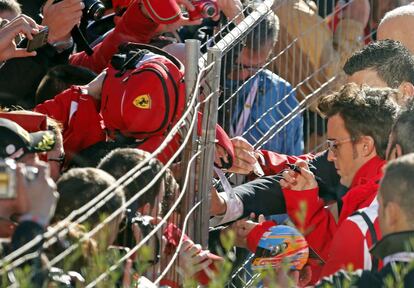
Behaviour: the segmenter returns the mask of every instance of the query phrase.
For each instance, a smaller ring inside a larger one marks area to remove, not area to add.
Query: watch
[[[69,40],[63,41],[58,41],[54,43],[51,43],[51,46],[55,48],[58,53],[61,53],[66,50],[70,48],[74,45],[74,42],[72,37],[70,37]]]
[[[48,161],[53,161],[57,162],[61,165],[63,165],[63,164],[65,160],[65,153],[63,152],[56,158],[52,158],[54,157],[50,158],[48,156],[47,161],[50,162]]]

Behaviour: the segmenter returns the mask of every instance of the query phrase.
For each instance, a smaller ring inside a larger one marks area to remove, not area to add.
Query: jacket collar
[[[370,251],[372,255],[380,259],[394,255],[403,252],[414,252],[414,230],[410,231],[406,231],[389,234],[385,236],[372,247]]]
[[[359,209],[364,208],[370,205],[375,197],[376,197],[379,185],[378,183],[382,176],[382,167],[386,162],[377,156],[375,156],[364,164],[357,172],[354,178],[351,186],[347,193],[342,197],[342,201],[344,204],[341,210],[339,221],[340,223],[344,220],[349,216]]]
[[[376,182],[380,180],[382,176],[382,168],[386,162],[386,161],[377,156],[375,156],[364,164],[357,172],[355,175],[350,188],[354,188],[353,187],[362,185],[372,181]]]

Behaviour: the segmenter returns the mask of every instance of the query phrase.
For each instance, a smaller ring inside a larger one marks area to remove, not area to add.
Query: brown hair
[[[397,203],[408,216],[412,219],[414,212],[412,208],[414,204],[414,193],[412,193],[412,187],[414,187],[414,153],[410,153],[391,161],[387,164],[383,178],[380,185],[380,191],[383,201],[384,207],[389,202]]]
[[[105,171],[95,168],[74,168],[63,174],[57,183],[58,191],[60,195],[57,205],[54,217],[54,221],[63,220],[73,211],[79,208],[95,198],[108,187],[115,183],[115,179]],[[115,191],[115,195],[110,199],[95,213],[89,217],[86,223],[91,227],[100,222],[100,218],[102,214],[109,215],[124,204],[125,200],[123,190],[118,187]]]
[[[345,127],[353,139],[357,139],[362,136],[369,136],[373,138],[377,154],[385,160],[385,152],[387,147],[388,139],[393,123],[398,111],[398,106],[392,99],[398,98],[399,94],[397,90],[386,88],[379,89],[366,86],[359,86],[352,83],[343,86],[339,91],[329,95],[320,98],[318,104],[318,109],[325,117],[329,118],[338,114],[342,117],[345,123]]]
[[[140,163],[149,157],[150,157],[150,153],[136,148],[119,148],[112,151],[102,159],[98,166],[98,168],[107,172],[117,179],[121,177]],[[163,201],[161,214],[164,215],[171,205],[175,198],[176,191],[179,189],[178,185],[171,173],[171,172],[168,168],[164,173],[164,175],[137,200],[137,207],[139,208],[148,203],[152,206],[156,205],[155,200],[160,191],[160,185],[164,179],[165,193]],[[161,170],[163,165],[158,159],[153,158],[143,168],[148,167],[148,169],[142,172],[137,178],[124,188],[127,200],[134,196],[138,192],[148,185]]]

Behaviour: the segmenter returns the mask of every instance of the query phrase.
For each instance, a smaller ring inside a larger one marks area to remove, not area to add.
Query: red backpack
[[[117,131],[126,137],[144,140],[154,136],[164,136],[182,115],[185,104],[184,65],[174,57],[163,50],[147,45],[129,43],[120,47],[119,53],[114,55],[107,71],[107,75],[103,84],[101,106],[101,112],[108,135],[112,138],[116,138]]]

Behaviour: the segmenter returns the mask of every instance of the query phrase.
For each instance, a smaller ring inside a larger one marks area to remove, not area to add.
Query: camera
[[[16,162],[10,158],[0,159],[0,199],[11,199],[16,198],[17,191]],[[22,170],[26,180],[30,182],[36,179],[39,171],[37,167],[29,166],[26,165]]]
[[[216,0],[193,0],[192,3],[195,8],[193,11],[188,12],[190,21],[191,20],[196,20],[204,18],[211,18],[217,16],[219,12],[218,6]]]
[[[85,7],[83,12],[85,17],[89,20],[96,20],[94,21],[101,19],[105,11],[105,7],[103,3],[101,1],[97,0],[83,0]],[[61,0],[55,0],[54,3],[57,3],[63,1]]]
[[[97,0],[85,0],[83,1],[85,5],[84,12],[87,18],[91,20],[96,20],[94,21],[101,19],[104,14],[105,10],[105,7],[101,1]]]
[[[16,197],[16,165],[15,161],[9,158],[5,158],[7,159],[0,159],[0,199],[12,199]]]

